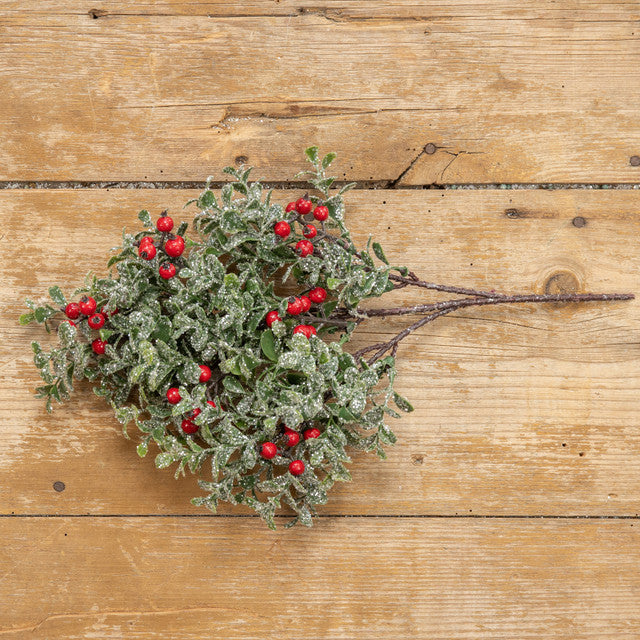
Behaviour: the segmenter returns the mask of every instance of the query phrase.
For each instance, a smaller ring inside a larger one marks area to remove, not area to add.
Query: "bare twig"
[[[357,313],[361,316],[374,317],[379,316],[384,317],[402,315],[429,313],[440,309],[457,308],[472,306],[481,306],[511,303],[535,303],[568,302],[609,301],[627,300],[635,298],[632,294],[602,294],[587,293],[583,294],[535,294],[513,295],[494,294],[490,297],[466,298],[444,301],[423,305],[417,305],[410,307],[403,307],[376,309],[358,309]]]
[[[434,319],[458,309],[474,306],[483,306],[501,304],[528,303],[576,302],[629,300],[634,298],[634,294],[599,294],[587,293],[585,294],[531,294],[507,296],[500,295],[490,298],[465,298],[440,302],[429,305],[418,305],[414,307],[376,310],[369,310],[369,316],[385,316],[424,313],[428,314],[399,333],[386,343],[379,343],[357,351],[354,356],[359,357],[372,351],[377,351],[368,361],[370,365],[391,349],[395,352],[399,342],[412,333]]]

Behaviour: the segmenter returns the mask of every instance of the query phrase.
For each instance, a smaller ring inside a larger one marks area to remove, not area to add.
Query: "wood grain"
[[[1,519],[0,530],[4,545],[0,548],[4,577],[0,587],[3,610],[0,637],[10,639],[158,638],[193,639],[207,637],[236,639],[293,637],[304,639],[416,638],[432,640],[476,640],[553,638],[635,640],[640,634],[640,534],[637,521],[603,521],[355,518],[323,519],[314,530],[267,531],[256,520],[175,518],[68,518],[60,519]]]
[[[530,306],[477,309],[442,318],[405,342],[399,352],[399,390],[413,401],[416,411],[393,424],[400,441],[384,463],[366,454],[354,454],[354,482],[336,487],[324,514],[368,514],[637,515],[640,511],[640,441],[638,403],[640,360],[639,301],[606,304]],[[171,471],[155,471],[152,458],[139,461],[133,443],[122,438],[118,424],[85,384],[73,399],[49,417],[31,391],[40,381],[31,362],[30,340],[47,336],[41,328],[16,325],[24,297],[40,298],[53,283],[66,283],[67,292],[80,285],[87,269],[101,273],[111,247],[118,244],[121,226],[136,227],[136,212],[144,207],[155,213],[168,206],[177,218],[182,204],[196,192],[169,190],[25,190],[0,192],[0,226],[6,260],[0,290],[0,487],[0,514],[148,514],[202,513],[187,503],[199,490],[193,477],[174,482]],[[408,264],[427,279],[510,292],[541,292],[550,287],[575,286],[581,291],[640,292],[638,195],[635,191],[533,190],[358,191],[348,194],[348,219],[358,242],[364,243],[369,232],[382,241],[391,261]],[[353,348],[395,333],[408,320],[395,319],[387,324],[371,320]],[[433,297],[406,289],[394,294],[396,302],[417,303]],[[275,198],[284,203],[295,194],[277,191]],[[64,492],[53,491],[54,481],[65,482]],[[244,513],[222,507],[221,513]]]
[[[637,127],[639,8],[636,1],[560,3],[550,1],[453,3],[388,1],[350,2],[203,2],[31,2],[3,2],[0,13],[0,180],[203,180],[208,173],[241,157],[264,168],[260,173],[269,180],[289,179],[302,167],[301,150],[311,142],[341,152],[343,177],[402,185],[474,182],[638,182],[640,171],[629,159],[640,154],[640,134]]]

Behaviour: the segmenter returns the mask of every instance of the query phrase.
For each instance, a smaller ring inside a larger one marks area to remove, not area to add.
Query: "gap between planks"
[[[355,188],[369,190],[496,190],[631,190],[640,190],[640,183],[471,183],[397,184],[397,180],[381,180],[357,180]],[[206,181],[54,181],[38,180],[12,181],[0,181],[0,190],[69,189],[159,189],[205,189]],[[260,181],[266,189],[309,189],[309,183],[302,181]],[[209,181],[209,188],[216,190],[222,188],[229,181]],[[350,181],[335,181],[333,185],[337,188],[345,186]]]
[[[558,515],[484,514],[318,514],[313,518],[324,519],[349,518],[354,519],[464,519],[487,520],[591,520],[595,521],[610,520],[640,520],[640,515]],[[55,518],[75,518],[94,519],[117,518],[182,518],[186,519],[195,518],[226,519],[234,518],[253,519],[260,519],[257,514],[215,514],[211,513],[191,514],[153,514],[149,513],[137,514],[70,514],[0,514],[0,518],[8,519],[15,518],[30,518],[34,519]],[[288,520],[293,516],[285,514],[274,515],[275,519]]]

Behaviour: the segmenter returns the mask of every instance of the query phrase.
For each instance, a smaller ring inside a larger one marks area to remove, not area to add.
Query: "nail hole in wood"
[[[55,481],[53,484],[53,489],[57,492],[61,492],[65,490],[65,483],[61,481]]]
[[[586,226],[587,222],[585,218],[581,216],[576,216],[572,221],[573,226],[580,228]]]
[[[630,165],[633,166],[640,166],[640,156],[636,155],[630,157]]]

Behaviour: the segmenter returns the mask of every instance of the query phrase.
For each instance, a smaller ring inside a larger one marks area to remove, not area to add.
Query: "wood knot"
[[[424,461],[424,457],[420,455],[413,455],[411,456],[412,464],[417,465],[422,465]]]
[[[97,19],[108,15],[108,11],[101,9],[91,9],[88,11],[88,15],[93,19]]]
[[[580,289],[580,284],[577,277],[569,271],[562,270],[552,274],[547,280],[544,286],[544,290],[546,294],[564,294],[575,293]]]
[[[53,489],[57,492],[61,492],[65,490],[65,483],[61,481],[55,481],[53,484]]]
[[[236,165],[243,165],[247,163],[249,158],[245,155],[239,155],[235,157],[234,161]]]

